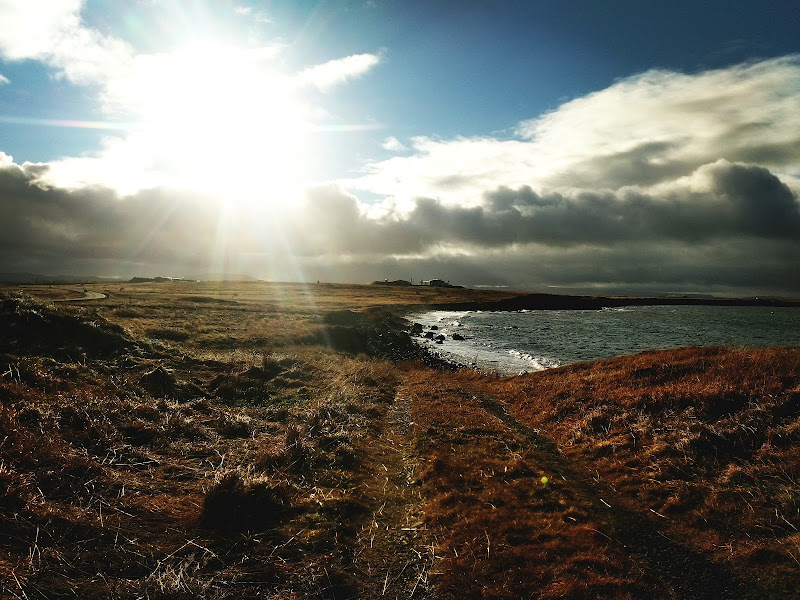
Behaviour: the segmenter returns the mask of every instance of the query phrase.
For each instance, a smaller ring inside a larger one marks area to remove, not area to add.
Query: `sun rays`
[[[303,115],[304,103],[297,93],[292,79],[274,70],[268,52],[211,42],[182,47],[169,55],[140,57],[134,65],[129,76],[110,89],[109,102],[138,113],[140,126],[131,138],[137,146],[146,147],[153,156],[153,167],[163,172],[177,184],[193,187],[214,194],[227,194],[230,200],[259,197],[279,201],[298,181],[304,159],[302,149],[310,128]]]

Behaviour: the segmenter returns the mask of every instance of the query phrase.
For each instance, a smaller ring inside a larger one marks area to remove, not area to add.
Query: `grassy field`
[[[800,585],[800,358],[798,349],[679,349],[569,366],[512,378],[450,369],[421,354],[402,331],[401,314],[410,307],[512,299],[514,293],[420,287],[174,282],[109,285],[5,287],[0,296],[0,598],[494,598],[795,598]],[[52,302],[81,296],[83,288],[108,294],[103,300]]]

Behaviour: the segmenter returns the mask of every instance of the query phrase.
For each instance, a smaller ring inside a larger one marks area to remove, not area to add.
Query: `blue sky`
[[[381,65],[331,99],[340,118],[375,121],[382,126],[377,132],[348,141],[366,159],[374,153],[384,132],[400,138],[421,135],[435,136],[510,135],[516,123],[555,108],[565,100],[610,86],[614,81],[655,67],[689,72],[722,67],[747,60],[792,54],[798,50],[797,31],[800,10],[790,2],[599,2],[588,0],[580,2],[532,1],[490,2],[275,2],[136,2],[132,3],[84,2],[82,15],[86,22],[122,38],[143,52],[175,48],[181,40],[208,34],[244,45],[252,35],[264,42],[281,41],[289,46],[284,58],[288,68],[300,69],[338,57],[369,52],[385,52]],[[91,89],[53,78],[54,71],[37,61],[3,61],[0,71],[15,82],[14,90],[3,90],[2,117],[86,121],[107,119]],[[0,131],[7,152],[23,160],[40,161],[93,151],[104,132],[71,127],[55,135],[46,131],[31,131],[27,120],[20,124],[2,123]],[[236,14],[236,7],[248,7],[265,21]]]
[[[552,291],[800,295],[796,263],[800,255],[800,58],[800,10],[793,1],[730,2],[514,1],[415,2],[371,1],[303,2],[0,0],[0,209],[5,215],[3,270],[126,276],[141,274],[201,275],[229,271],[270,279],[355,281],[441,277],[469,285],[496,285]]]

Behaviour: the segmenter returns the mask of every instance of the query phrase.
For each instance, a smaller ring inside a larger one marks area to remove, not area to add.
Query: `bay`
[[[509,312],[471,311],[433,311],[409,315],[408,319],[423,325],[423,334],[427,332],[446,337],[441,344],[424,337],[415,337],[416,341],[448,360],[505,375],[557,366],[577,362],[607,358],[650,350],[690,346],[716,345],[736,347],[800,346],[800,308],[708,306],[632,306],[597,310],[540,310]],[[453,340],[453,334],[466,338],[462,340]]]

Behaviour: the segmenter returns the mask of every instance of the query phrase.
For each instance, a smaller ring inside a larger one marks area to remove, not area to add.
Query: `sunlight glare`
[[[256,197],[270,196],[277,201],[285,201],[301,177],[301,152],[308,127],[302,117],[302,104],[296,96],[290,78],[270,70],[270,64],[255,50],[209,43],[187,46],[168,55],[150,55],[127,92],[135,97],[136,109],[142,116],[144,134],[158,151],[158,168],[170,174],[177,183],[217,194],[229,194],[231,202],[251,201]]]

